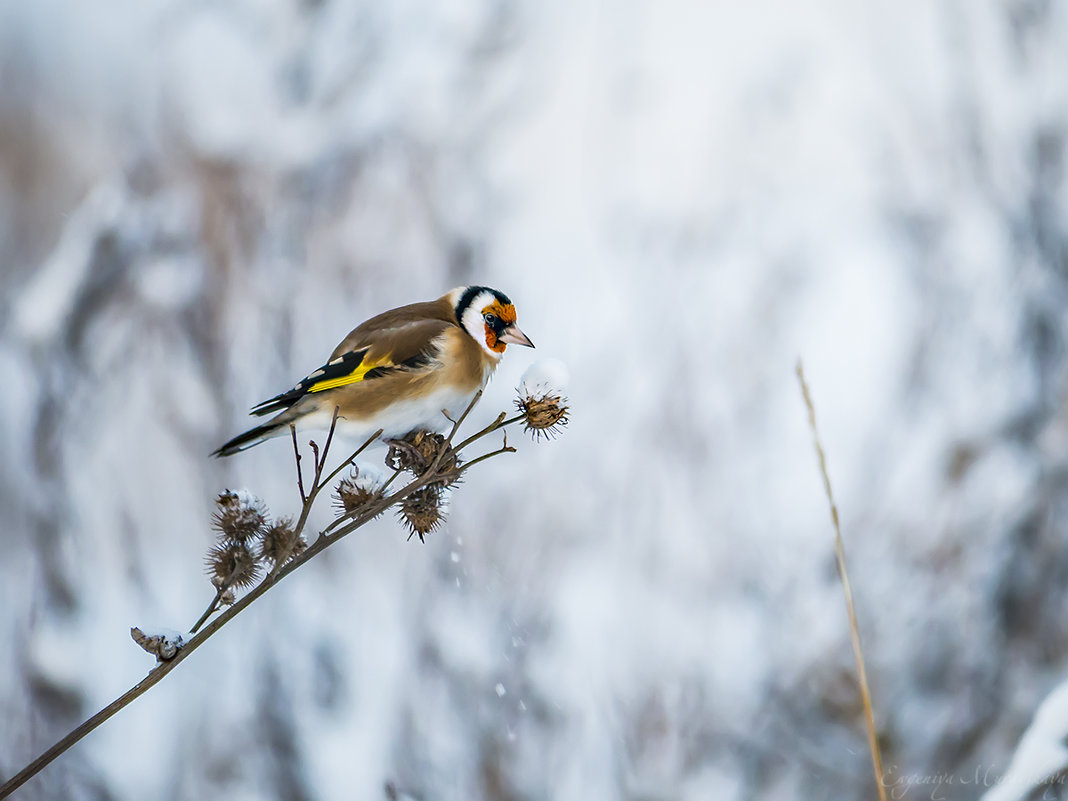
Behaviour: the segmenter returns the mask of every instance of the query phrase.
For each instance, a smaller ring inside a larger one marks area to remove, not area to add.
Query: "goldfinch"
[[[367,438],[381,428],[383,439],[398,438],[420,428],[443,430],[449,424],[446,414],[454,418],[465,410],[477,391],[485,386],[509,344],[535,346],[516,325],[516,309],[506,295],[487,286],[458,287],[437,300],[406,305],[380,314],[359,325],[337,346],[327,363],[299,382],[293,388],[255,406],[250,413],[259,416],[275,414],[274,418],[226,442],[213,455],[228,456],[288,432],[290,424],[328,429],[337,408],[339,430],[358,438]]]

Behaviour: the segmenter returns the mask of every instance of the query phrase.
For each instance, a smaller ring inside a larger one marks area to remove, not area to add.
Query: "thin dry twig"
[[[880,801],[886,801],[885,778],[874,719],[873,709],[851,586],[846,565],[844,545],[840,525],[839,515],[833,494],[826,463],[826,459],[816,424],[814,404],[804,375],[803,367],[800,360],[795,368],[808,413],[809,424],[812,431],[820,469],[835,534],[835,557],[837,569],[844,593],[849,621],[850,632],[865,716],[868,741],[875,780]]]
[[[454,470],[453,475],[457,477],[466,470],[481,462],[498,455],[505,453],[512,453],[517,450],[513,447],[508,445],[507,440],[507,434],[505,433],[502,447],[498,449],[482,455],[472,460],[461,467]]]
[[[297,476],[298,484],[298,489],[302,503],[306,503],[307,496],[304,490],[303,479],[303,472],[301,466],[302,457],[297,440],[296,426],[291,423],[289,427],[290,429],[294,453]]]
[[[499,429],[523,419],[523,415],[518,415],[512,418],[507,418],[506,412],[502,412],[498,416],[492,423],[461,442],[456,449],[458,451],[463,449],[473,442]]]
[[[335,477],[343,470],[354,463],[356,458],[374,442],[384,432],[381,428],[373,434],[355,451],[346,459],[339,464],[337,468],[327,475],[327,477],[320,482],[319,489],[321,489],[332,482]]]
[[[219,604],[223,596],[230,588],[229,583],[224,583],[218,587],[216,594],[212,601],[199,618],[190,629],[189,632],[195,634],[213,613],[219,608]]]
[[[475,395],[464,411],[454,423],[439,454],[435,462],[435,466],[440,463],[441,459],[450,448],[455,435],[460,427],[483,394],[483,390],[480,389]],[[458,452],[466,442],[455,448]],[[448,417],[447,411],[443,410],[447,417]]]

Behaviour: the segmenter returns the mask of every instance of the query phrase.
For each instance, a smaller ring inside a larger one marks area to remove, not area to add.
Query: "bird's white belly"
[[[442,410],[455,420],[464,412],[475,393],[452,390],[440,390],[422,398],[394,402],[371,418],[366,420],[338,417],[337,430],[346,436],[356,439],[370,437],[377,429],[382,429],[382,438],[399,438],[416,429],[427,429],[440,432],[452,425]],[[300,418],[298,428],[329,429],[333,412],[324,408]]]

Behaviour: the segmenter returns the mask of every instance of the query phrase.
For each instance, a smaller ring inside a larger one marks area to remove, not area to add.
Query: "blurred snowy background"
[[[955,776],[942,798],[974,798],[1004,770],[1035,709],[1068,674],[1068,382],[1068,212],[1064,151],[1068,120],[1068,5],[1047,0],[731,2],[343,2],[339,0],[0,0],[0,776],[7,776],[145,674],[152,661],[129,640],[130,625],[190,626],[212,594],[202,569],[213,495],[225,487],[250,487],[280,515],[296,508],[290,447],[281,439],[224,462],[206,454],[248,424],[246,409],[304,376],[361,319],[464,283],[490,283],[511,295],[538,352],[510,352],[479,412],[484,420],[507,406],[521,371],[540,354],[570,365],[575,419],[562,438],[492,462],[455,493],[449,525],[420,546],[391,518],[378,521],[286,581],[157,687],[31,782],[19,799],[386,799],[517,799],[839,799],[874,797],[829,522],[793,367],[804,356],[839,498],[889,781],[923,799],[915,777]]]

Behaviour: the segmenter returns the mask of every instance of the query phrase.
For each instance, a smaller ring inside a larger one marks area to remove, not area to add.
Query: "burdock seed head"
[[[395,470],[400,469],[407,470],[417,476],[423,474],[446,447],[446,437],[441,434],[420,430],[414,432],[399,440],[389,440],[390,449],[386,457],[386,465]],[[443,471],[451,470],[458,465],[458,458],[450,446],[442,456],[439,468]]]
[[[378,469],[366,466],[354,466],[352,473],[340,481],[335,492],[335,502],[340,514],[356,514],[362,511],[371,503],[381,497],[385,478]]]
[[[211,548],[206,557],[207,572],[212,582],[217,588],[230,587],[243,588],[253,585],[260,576],[261,566],[247,543],[234,541],[221,543]]]
[[[220,539],[241,543],[248,543],[261,533],[266,524],[266,510],[262,501],[245,490],[232,491],[226,490],[216,498],[217,509],[212,519],[213,525],[220,534]]]
[[[260,546],[260,557],[274,565],[287,562],[305,550],[307,544],[302,535],[297,534],[293,526],[292,518],[282,518],[264,530],[263,536]]]
[[[410,530],[409,538],[417,534],[421,542],[425,542],[424,538],[442,523],[447,507],[447,490],[439,484],[431,484],[420,489],[404,498],[401,502],[399,514]]]
[[[565,389],[567,378],[567,369],[559,360],[545,359],[534,363],[523,375],[518,391],[519,395],[515,402],[517,409],[522,413],[525,430],[538,439],[544,436],[555,437],[560,428],[567,425],[569,410]]]
[[[558,434],[560,428],[567,425],[569,408],[566,404],[566,397],[551,395],[538,396],[540,397],[520,396],[515,402],[516,406],[523,414],[524,429],[538,440],[543,435],[552,438]]]

